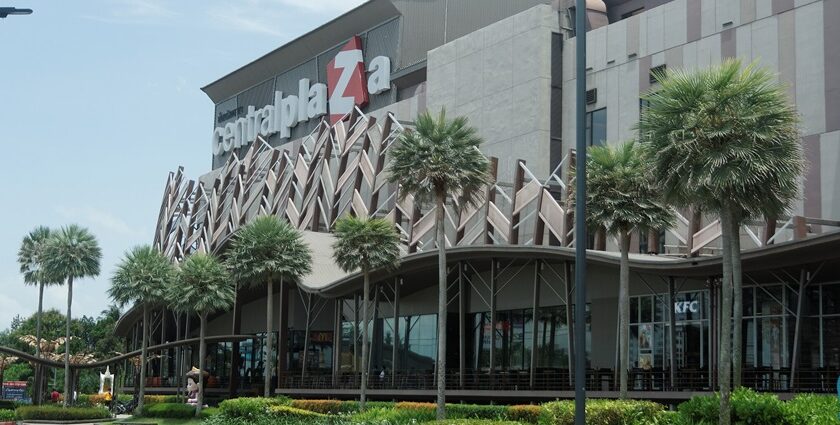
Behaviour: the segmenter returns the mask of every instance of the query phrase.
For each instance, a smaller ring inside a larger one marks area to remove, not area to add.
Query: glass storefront
[[[666,302],[667,295],[647,295],[630,297],[630,363],[633,368],[645,369],[666,368],[669,357],[669,333],[670,325]],[[678,369],[704,369],[707,365],[709,354],[708,291],[691,291],[676,294],[673,307],[675,315],[675,361]]]

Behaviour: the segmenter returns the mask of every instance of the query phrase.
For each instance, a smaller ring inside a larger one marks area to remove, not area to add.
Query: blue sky
[[[210,170],[213,105],[199,88],[358,5],[363,0],[276,0],[214,1],[194,0],[165,1],[147,0],[50,1],[0,0],[0,6],[28,7],[36,11],[31,15],[0,19],[0,247],[0,329],[6,328],[15,314],[28,315],[37,310],[37,289],[23,284],[15,257],[23,236],[38,224],[56,227],[74,222],[89,228],[98,238],[103,251],[102,275],[74,284],[73,317],[97,314],[110,303],[105,292],[114,267],[128,248],[151,241],[167,173],[182,165],[191,178]],[[45,293],[45,307],[66,309],[66,287],[55,287]]]

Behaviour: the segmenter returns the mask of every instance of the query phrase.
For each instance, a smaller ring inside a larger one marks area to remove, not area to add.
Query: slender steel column
[[[802,269],[800,275],[799,284],[799,288],[794,335],[791,367],[790,384],[793,389],[796,382],[799,363],[800,361],[802,318],[806,307],[805,302],[805,291],[807,284],[807,273],[805,269]]]
[[[535,260],[533,289],[532,310],[532,338],[530,362],[530,387],[533,391],[535,387],[535,380],[538,357],[537,355],[538,345],[538,340],[537,336],[538,328],[540,287],[541,279],[541,260]]]
[[[670,324],[669,335],[669,355],[670,377],[670,381],[671,391],[676,390],[676,380],[675,371],[676,367],[675,356],[675,342],[676,334],[675,330],[676,324],[675,300],[676,296],[674,276],[669,276],[668,281],[668,303],[667,308],[669,312],[669,320]]]
[[[458,274],[459,324],[459,388],[463,389],[465,385],[466,357],[466,317],[468,309],[467,300],[467,295],[465,292],[463,263],[457,262]]]
[[[586,193],[586,141],[585,132],[586,58],[586,15],[587,9],[585,0],[576,0],[575,16],[576,54],[576,177],[575,230],[575,269],[576,277],[575,288],[576,292],[575,315],[576,352],[575,389],[575,425],[585,425],[586,373],[586,337],[585,332],[586,278],[586,209],[585,205]]]
[[[358,294],[354,294],[354,307],[353,311],[354,317],[353,340],[353,369],[355,373],[359,371],[358,363],[359,345],[358,341],[359,323],[359,298]]]
[[[400,305],[401,278],[395,278],[394,283],[394,297],[393,304],[394,302],[393,315],[394,337],[392,345],[392,386],[396,387],[396,380],[397,372],[399,369],[399,354],[400,346],[399,342],[400,338],[400,321],[399,317]]]
[[[573,292],[571,263],[567,262],[564,262],[565,295],[566,299],[566,304],[565,315],[567,331],[568,354],[567,359],[568,359],[569,383],[569,387],[574,387],[574,363],[575,357],[574,341],[575,343],[574,333],[572,305],[572,296]],[[552,349],[553,351],[553,344],[551,344]]]
[[[340,369],[341,335],[341,322],[343,306],[343,300],[337,297],[334,301],[334,319],[333,338],[332,373],[333,388],[337,388],[338,384]]]
[[[489,371],[490,375],[493,375],[495,368],[495,362],[496,330],[496,263],[495,259],[491,259],[490,295],[490,328],[491,336],[489,358]]]

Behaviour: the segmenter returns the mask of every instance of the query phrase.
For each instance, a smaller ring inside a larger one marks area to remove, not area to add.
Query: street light
[[[32,9],[21,9],[13,7],[0,7],[0,18],[5,18],[10,15],[28,15],[33,13]]]

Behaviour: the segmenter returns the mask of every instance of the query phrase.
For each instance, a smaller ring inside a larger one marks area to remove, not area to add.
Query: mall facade
[[[451,399],[551,399],[571,396],[574,233],[567,201],[567,175],[574,156],[575,49],[573,0],[371,0],[202,88],[216,107],[209,130],[212,167],[193,181],[180,169],[168,175],[154,243],[175,262],[195,251],[223,255],[232,234],[259,214],[275,214],[299,228],[313,251],[313,272],[298,282],[288,283],[274,296],[276,358],[265,359],[265,290],[240,289],[235,308],[210,318],[209,394],[253,393],[262,387],[264,362],[272,364],[271,385],[281,393],[305,397],[355,397],[358,391],[362,326],[371,329],[371,392],[373,398],[434,398],[437,338],[447,338],[448,394]],[[657,88],[652,70],[706,67],[731,56],[766,66],[779,75],[802,116],[802,142],[810,164],[799,201],[788,215],[747,222],[741,229],[744,278],[744,383],[763,392],[833,391],[840,364],[840,190],[837,173],[840,156],[840,42],[840,1],[824,0],[588,0],[586,135],[590,145],[633,139],[645,92]],[[716,388],[720,313],[720,227],[717,218],[681,209],[676,226],[663,232],[634,232],[631,259],[631,396],[676,401]],[[484,139],[482,150],[491,160],[493,180],[477,208],[447,205],[448,279],[448,329],[436,330],[438,284],[432,209],[407,197],[403,202],[384,174],[389,148],[421,112],[445,109],[448,115],[465,115]],[[589,239],[586,314],[588,387],[598,397],[617,396],[618,264],[615,241],[598,231]],[[393,222],[402,235],[403,262],[396,270],[374,272],[373,322],[361,323],[360,273],[344,273],[332,262],[332,223],[346,214],[381,217]],[[196,348],[180,363],[175,348],[165,348],[150,364],[149,392],[174,392],[178,367],[198,364]],[[152,321],[153,346],[196,337],[197,320],[159,310]],[[127,338],[129,351],[138,347],[142,321],[136,307],[121,317],[117,332]]]

